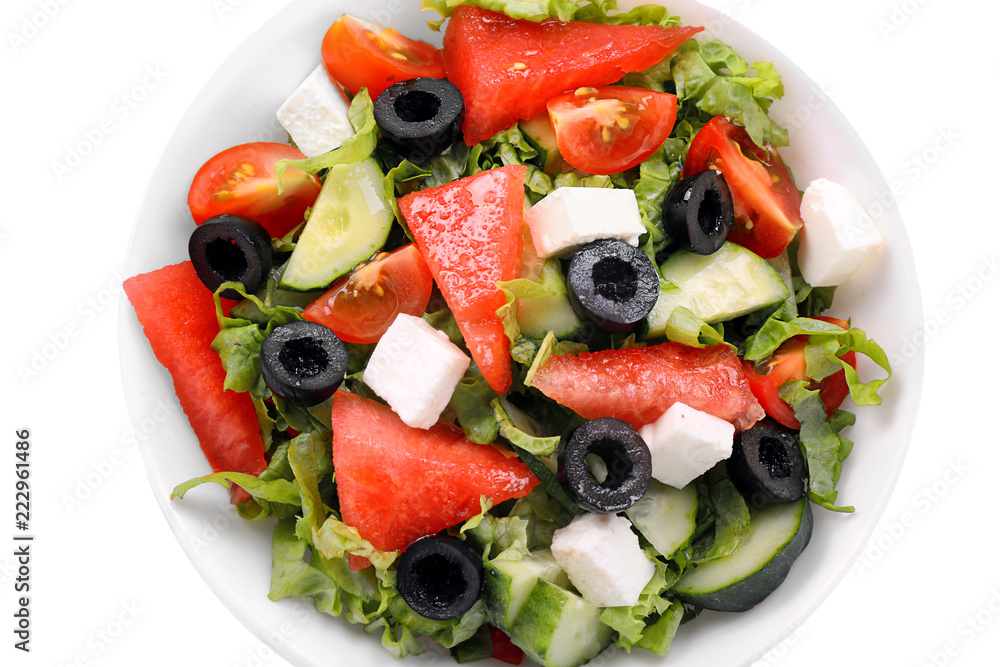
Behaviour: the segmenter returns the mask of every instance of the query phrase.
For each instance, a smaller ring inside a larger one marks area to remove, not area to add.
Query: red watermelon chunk
[[[342,521],[358,529],[363,538],[382,551],[402,550],[417,539],[463,522],[481,512],[480,496],[488,496],[496,503],[526,495],[539,482],[517,458],[509,458],[495,446],[470,443],[459,430],[442,421],[428,430],[409,427],[386,405],[339,390],[334,397],[332,416],[333,437],[332,452]]]
[[[189,261],[126,279],[123,286],[158,361],[170,372],[179,401],[213,470],[258,475],[267,467],[259,423],[249,395],[223,389],[226,373],[217,354],[210,346],[219,330],[213,296],[203,285]],[[250,500],[245,490],[234,486],[230,496],[233,503]]]
[[[519,275],[523,243],[525,166],[512,165],[487,171],[440,186],[408,194],[397,202],[419,249],[456,320],[470,352],[492,390],[505,393],[511,385],[510,344],[496,311],[506,303],[503,294],[496,286],[496,282],[516,279]]]
[[[766,414],[752,393],[739,359],[729,346],[719,345],[700,349],[668,341],[661,345],[570,355],[555,355],[546,360],[538,369],[531,384],[542,393],[586,418],[614,417],[627,422],[637,429],[656,420],[674,403],[679,402],[729,421],[739,430],[746,430]]]
[[[658,63],[680,45],[703,28],[596,24],[583,22],[562,23],[552,19],[539,22],[512,19],[503,14],[465,5],[455,8],[446,28],[443,52],[448,79],[462,91],[466,109],[463,132],[466,143],[471,146],[490,137],[521,119],[529,119],[545,111],[547,101],[556,95],[582,86],[599,87],[615,82],[629,72],[640,71]]]

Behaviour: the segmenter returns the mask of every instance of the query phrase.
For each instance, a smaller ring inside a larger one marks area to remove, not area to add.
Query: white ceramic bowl
[[[818,510],[813,540],[782,587],[754,610],[740,614],[705,613],[680,629],[666,663],[678,667],[748,665],[805,620],[845,574],[869,538],[889,498],[908,444],[922,380],[923,354],[906,349],[906,341],[921,328],[922,316],[914,264],[904,226],[890,200],[889,189],[873,160],[843,117],[806,75],[763,40],[726,17],[691,0],[669,3],[688,25],[705,25],[705,36],[722,38],[749,61],[772,60],[783,77],[787,96],[773,106],[772,117],[791,127],[791,147],[782,150],[801,187],[821,175],[850,186],[874,214],[886,248],[873,267],[840,289],[830,314],[847,317],[877,340],[897,363],[892,381],[883,389],[883,407],[858,409],[858,423],[846,433],[857,443],[839,483],[840,501],[858,508],[851,516]],[[192,177],[205,160],[227,147],[249,141],[285,141],[287,136],[274,119],[275,109],[320,60],[319,45],[328,26],[345,11],[378,21],[412,37],[440,43],[440,35],[429,30],[415,0],[364,10],[345,0],[297,0],[243,44],[218,71],[183,118],[162,157],[136,222],[126,267],[129,276],[186,259],[186,242],[192,225],[185,198]],[[271,522],[245,522],[233,512],[221,487],[201,487],[180,502],[168,500],[173,486],[210,470],[183,415],[175,408],[141,449],[153,491],[175,535],[206,582],[246,626],[296,667],[319,667],[331,664],[398,665],[382,648],[377,636],[366,636],[360,628],[313,611],[308,601],[271,602],[267,597],[270,576]],[[127,302],[121,309],[121,362],[128,407],[137,424],[164,405],[177,407],[169,375],[156,361]],[[631,655],[611,650],[596,659],[595,664],[661,664],[664,660],[638,649]],[[421,664],[441,658],[433,652],[402,664]]]

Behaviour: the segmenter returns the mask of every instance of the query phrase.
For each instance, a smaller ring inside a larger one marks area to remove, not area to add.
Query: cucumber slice
[[[744,315],[764,307],[777,304],[789,297],[789,291],[779,274],[769,262],[743,247],[727,241],[715,254],[704,256],[684,251],[676,251],[662,264],[660,271],[662,278],[676,286],[677,290],[668,291],[662,286],[657,302],[647,318],[648,328],[647,338],[663,336],[665,326],[674,308],[685,307],[710,325]]]
[[[332,167],[288,262],[280,283],[281,288],[302,291],[324,289],[335,280],[349,272],[359,263],[369,258],[384,245],[394,218],[394,213],[383,184],[383,174],[373,159],[367,159],[360,162]]]
[[[521,648],[534,661],[546,667],[577,667],[592,659],[611,643],[612,629],[600,621],[601,609],[584,600],[579,596],[543,579],[539,579],[524,602],[510,630],[510,636],[513,643]]]
[[[532,118],[518,122],[522,133],[539,152],[540,164],[543,171],[548,174],[552,175],[563,162],[549,116],[546,111]]]
[[[629,509],[624,512],[632,523],[659,553],[669,559],[677,550],[687,545],[696,528],[698,507],[698,494],[695,484],[689,484],[682,489],[677,489],[652,479],[647,493]]]
[[[545,261],[537,281],[539,285],[557,293],[552,296],[518,300],[517,309],[518,324],[522,334],[527,338],[542,339],[550,330],[559,339],[570,338],[582,332],[585,323],[575,314],[568,297],[565,278],[562,272],[559,260],[551,257]]]
[[[682,600],[703,608],[721,611],[745,611],[760,603],[784,581],[795,560],[809,542],[812,533],[813,517],[809,501],[804,498],[797,501],[765,506],[752,515],[749,530],[734,554],[709,561],[686,571],[672,591]]]
[[[506,632],[513,624],[522,606],[539,579],[544,580],[562,587],[570,587],[571,585],[567,575],[556,562],[548,549],[527,554],[520,560],[495,560],[487,563],[482,596],[492,623]]]

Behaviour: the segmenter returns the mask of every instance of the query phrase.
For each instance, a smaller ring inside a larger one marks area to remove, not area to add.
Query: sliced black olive
[[[397,587],[405,602],[419,615],[434,620],[446,620],[459,618],[471,608],[479,597],[484,577],[484,568],[482,560],[471,547],[460,539],[450,536],[430,536],[419,540],[410,545],[399,559],[397,570]]]
[[[806,466],[800,446],[794,432],[770,418],[765,418],[749,429],[736,435],[732,455],[727,461],[727,470],[733,482],[743,495],[755,506],[799,499],[806,493],[807,481]]]
[[[713,170],[708,170],[685,178],[675,184],[667,194],[662,211],[664,230],[682,248],[701,255],[709,255],[720,249],[734,227],[734,211],[731,193],[723,175]]]
[[[267,386],[279,397],[308,406],[319,404],[332,396],[345,377],[348,363],[348,353],[344,345],[334,333],[321,324],[303,320],[277,326],[264,340],[261,347],[261,370]]]
[[[651,456],[647,445],[634,428],[624,421],[612,418],[598,418],[587,422],[564,434],[559,457],[560,479],[564,479],[575,501],[583,508],[592,512],[605,514],[620,512],[630,507],[647,492],[651,477]]]
[[[458,88],[446,80],[430,78],[418,78],[394,84],[381,93],[374,102],[374,116],[384,138],[391,142],[406,158],[414,161],[426,159],[438,154],[458,137],[464,117],[464,100]]]
[[[647,256],[635,247],[617,239],[601,239],[590,243],[577,250],[570,260],[568,271],[569,300],[581,318],[591,320],[603,331],[610,333],[621,333],[629,330],[649,313],[655,304],[659,293],[659,282],[655,268]]]
[[[246,293],[254,293],[264,285],[272,266],[273,254],[271,239],[264,227],[251,218],[240,215],[224,214],[210,218],[196,228],[189,239],[189,256],[200,279],[213,292],[223,283],[229,281],[241,282]],[[234,290],[228,289],[221,293],[223,297],[234,299],[243,298]]]

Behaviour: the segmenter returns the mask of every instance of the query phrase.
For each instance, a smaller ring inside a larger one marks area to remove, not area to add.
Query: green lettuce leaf
[[[679,577],[673,570],[668,569],[666,563],[656,557],[656,552],[650,548],[645,551],[655,566],[654,574],[641,593],[637,604],[629,607],[609,607],[602,610],[600,620],[617,631],[616,646],[628,650],[643,640],[649,617],[655,618],[668,611],[672,603],[662,595],[676,583]]]
[[[401,596],[391,598],[390,611],[396,623],[407,628],[413,635],[430,637],[446,648],[451,648],[475,635],[476,631],[487,621],[485,602],[480,598],[461,618],[442,621],[429,619],[419,615],[408,606]]]
[[[681,102],[692,102],[701,111],[710,116],[725,115],[744,128],[757,145],[788,146],[788,133],[766,114],[772,100],[782,97],[783,89],[778,74],[770,63],[755,63],[750,67],[728,46],[718,41],[700,42],[689,40],[673,58],[671,72],[676,88],[676,94]],[[748,73],[752,67],[754,75]]]
[[[577,0],[422,0],[421,9],[437,11],[443,18],[439,21],[427,22],[436,31],[458,6],[469,5],[492,11],[503,13],[512,18],[539,21],[549,18],[556,18],[563,22],[576,19],[581,8]],[[616,8],[616,0],[595,0],[594,4],[598,12],[603,14]]]
[[[232,484],[236,484],[245,489],[253,498],[272,502],[298,505],[300,501],[300,490],[297,483],[282,479],[269,481],[263,480],[253,475],[235,472],[217,472],[190,480],[176,486],[172,492],[171,499],[182,499],[189,490],[204,483],[216,483],[227,489],[231,488]]]
[[[334,616],[342,616],[351,623],[369,624],[384,616],[389,604],[383,604],[381,588],[370,568],[359,572],[351,571],[345,558],[327,560],[314,550],[307,559],[308,542],[298,537],[295,531],[295,522],[289,518],[277,522],[273,532],[272,573],[269,598],[274,601],[291,598],[310,597],[318,611]]]
[[[646,649],[660,656],[666,656],[669,652],[674,637],[684,618],[685,612],[683,604],[678,601],[673,601],[667,610],[661,613],[659,617],[647,626],[643,631],[641,639],[634,645]]]
[[[493,443],[499,432],[499,427],[491,403],[498,396],[488,385],[477,365],[473,362],[454,390],[449,404],[456,414],[459,423],[470,441],[480,444]]]
[[[497,397],[491,403],[500,435],[511,443],[535,456],[549,456],[554,453],[560,442],[560,436],[536,436],[538,425],[527,415],[502,398]]]
[[[749,510],[743,497],[733,484],[726,471],[725,462],[718,464],[706,473],[706,481],[709,486],[708,496],[714,510],[714,532],[709,543],[707,538],[711,535],[707,532],[699,542],[694,562],[701,563],[721,557],[732,555],[749,530],[750,520]]]
[[[811,318],[799,317],[788,321],[772,318],[766,321],[759,331],[747,339],[744,358],[754,363],[758,363],[771,356],[783,342],[796,335],[809,335],[810,339],[807,345],[807,360],[812,358],[812,364],[807,366],[807,374],[814,379],[822,379],[839,368],[843,368],[853,401],[858,405],[879,405],[882,399],[877,392],[891,376],[891,368],[884,350],[857,327],[846,330],[834,324]],[[885,377],[862,382],[852,365],[840,358],[849,351],[867,356],[887,373]]]
[[[798,437],[805,454],[809,479],[808,497],[815,503],[829,510],[853,513],[854,508],[849,506],[836,506],[837,493],[835,488],[842,471],[842,462],[850,452],[853,445],[850,440],[839,434],[842,429],[854,423],[854,415],[840,410],[831,418],[827,418],[826,410],[817,390],[808,390],[806,382],[786,382],[779,390],[780,398],[792,406],[796,419],[802,424]]]
[[[721,323],[713,327],[702,320],[688,309],[682,306],[678,306],[673,309],[665,325],[665,335],[669,340],[693,347],[702,348],[718,344],[728,344],[724,338],[723,327]]]
[[[377,549],[361,536],[355,527],[349,526],[332,514],[327,515],[321,526],[313,535],[312,544],[323,557],[330,560],[342,558],[348,553],[369,559],[377,570],[386,570],[396,559],[399,552],[384,552]]]

